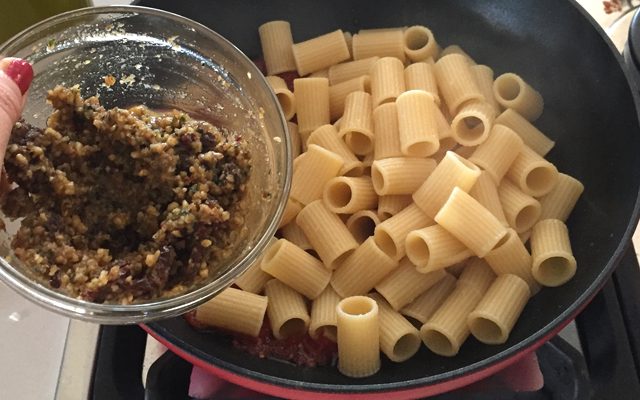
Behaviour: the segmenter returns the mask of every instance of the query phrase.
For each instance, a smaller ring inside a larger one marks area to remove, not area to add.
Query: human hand
[[[29,63],[21,59],[13,58],[5,58],[0,60],[0,165],[2,165],[8,141],[13,127],[15,123],[20,117],[25,101],[25,94],[33,78],[33,69]]]

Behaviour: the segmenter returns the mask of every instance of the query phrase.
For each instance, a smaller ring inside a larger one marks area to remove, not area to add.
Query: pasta
[[[310,251],[314,249],[311,244],[302,230],[297,224],[295,220],[282,227],[279,231],[281,236],[285,239],[306,251]]]
[[[565,222],[573,209],[584,189],[582,183],[570,176],[559,172],[556,184],[550,192],[539,200],[541,207],[540,219],[557,219]]]
[[[426,92],[419,90],[413,90],[402,93],[397,99],[396,102],[398,118],[398,128],[401,150],[404,155],[410,157],[427,157],[437,152],[439,148],[439,141],[437,117],[436,118],[437,109],[432,96]]]
[[[507,109],[495,119],[494,123],[506,126],[518,134],[526,145],[543,157],[554,147],[555,142],[549,138],[522,116],[512,109]]]
[[[468,191],[473,187],[481,172],[479,168],[455,153],[448,151],[443,159],[436,167],[424,183],[413,193],[412,197],[417,206],[426,214],[433,218],[438,213],[449,197],[453,189],[456,187],[464,191]]]
[[[496,277],[496,275],[488,264],[484,259],[474,257],[467,261],[463,270],[458,278],[457,286],[469,286],[481,293],[485,293]]]
[[[276,279],[272,279],[265,284],[265,294],[268,299],[267,313],[273,334],[278,339],[282,339],[294,336],[298,336],[306,332],[309,325],[310,319],[305,302],[304,297],[296,291]]]
[[[435,74],[441,94],[451,114],[455,115],[462,104],[471,100],[484,101],[484,97],[477,84],[475,77],[470,68],[470,64],[467,57],[459,54],[450,54],[441,57],[435,64]]]
[[[371,95],[363,91],[356,91],[347,95],[345,102],[344,113],[341,120],[339,134],[355,154],[360,155],[365,155],[373,151],[373,127],[371,101]]]
[[[338,294],[342,297],[361,295],[368,293],[373,287],[398,266],[398,262],[390,257],[379,248],[371,236],[366,241],[361,244],[349,258],[347,258],[341,267],[333,273],[331,280],[331,285]]]
[[[470,55],[463,50],[460,46],[456,45],[449,45],[440,52],[439,58],[443,58],[448,55],[452,54],[456,54],[464,56],[465,58],[471,66],[476,65],[476,63]]]
[[[543,158],[527,146],[524,146],[517,158],[516,158],[507,172],[507,177],[519,187],[521,191],[528,195],[538,197],[543,196],[552,190],[557,180],[558,171],[554,165]]]
[[[532,274],[532,258],[521,240],[513,229],[509,229],[507,235],[504,240],[500,243],[485,256],[485,260],[497,275],[510,274],[518,276],[528,284],[531,296],[538,292],[540,288]]]
[[[573,255],[567,228],[563,221],[552,219],[547,219],[537,223],[533,229],[531,237],[531,246],[533,262],[532,273],[536,280],[543,285],[553,287],[561,285],[570,280],[576,274],[576,261]]]
[[[406,253],[411,262],[416,265],[416,270],[420,273],[426,273],[443,269],[454,264],[465,260],[473,255],[471,251],[461,242],[439,225],[433,225],[428,227],[412,231],[406,236]]]
[[[336,176],[343,167],[343,160],[340,156],[317,145],[309,145],[307,152],[297,158],[301,161],[296,165],[294,165],[290,195],[293,199],[304,205],[321,198],[325,184],[332,178]]]
[[[375,230],[374,236],[376,244],[387,254],[398,261],[406,255],[405,246],[405,241],[409,232],[434,224],[433,220],[421,210],[413,203],[395,215],[379,224]]]
[[[494,125],[489,136],[486,141],[477,147],[468,158],[473,163],[484,170],[490,175],[496,185],[500,184],[503,178],[507,173],[509,169],[524,147],[523,141],[514,131],[507,127],[500,125]]]
[[[461,106],[459,111],[453,119],[451,125],[452,136],[458,144],[465,146],[475,146],[484,142],[487,138],[492,127],[493,121],[495,117],[494,111],[489,103],[482,101],[470,101]]]
[[[476,307],[468,316],[468,325],[471,332],[479,341],[489,344],[501,344],[506,342],[511,331],[523,309],[530,295],[529,286],[517,275],[505,274],[496,278]]]
[[[404,74],[404,65],[400,59],[391,57],[384,57],[377,60],[370,68],[372,104],[374,108],[384,103],[391,102],[395,100],[399,95],[405,91]]]
[[[336,129],[333,125],[328,124],[319,127],[310,134],[307,140],[307,145],[317,145],[330,151],[342,158],[343,165],[338,172],[338,175],[353,176],[362,176],[364,169],[362,162],[358,159],[344,142],[340,138]]]
[[[227,288],[210,300],[198,307],[195,314],[197,320],[208,325],[230,330],[252,336],[257,337],[263,322],[264,316],[267,309],[267,297],[262,296],[252,293],[232,288]]]
[[[293,220],[297,215],[302,208],[302,205],[297,201],[289,197],[287,201],[279,227],[281,227],[287,224]]]
[[[336,308],[341,299],[330,285],[312,302],[309,329],[309,335],[313,338],[317,338],[321,335],[333,341],[337,341],[337,313]]]
[[[469,195],[458,187],[455,187],[448,199],[434,218],[436,222],[440,225],[467,247],[478,257],[483,257],[506,235],[507,230],[494,215]]]
[[[493,70],[489,67],[485,65],[472,65],[471,69],[475,76],[477,85],[485,99],[486,102],[490,104],[493,109],[496,116],[501,113],[501,107],[495,98],[493,91],[494,74]]]
[[[509,226],[501,204],[498,192],[497,187],[490,175],[485,170],[481,174],[472,188],[469,192],[469,194],[496,217],[503,225],[507,227]]]
[[[272,90],[276,96],[279,103],[282,109],[284,115],[287,120],[290,120],[294,116],[296,111],[295,106],[295,98],[292,92],[288,88],[284,80],[277,76],[267,76],[265,78],[269,84]]]
[[[389,218],[398,213],[410,205],[413,201],[411,195],[388,195],[384,196],[380,196],[378,202],[378,214],[381,221]]]
[[[370,76],[368,75],[363,75],[349,80],[338,83],[329,87],[329,95],[330,117],[331,121],[336,121],[341,118],[344,112],[347,96],[351,93],[358,91],[369,93],[371,91]],[[340,129],[337,126],[336,129]]]
[[[417,25],[407,28],[404,32],[404,51],[407,57],[413,62],[423,61],[431,57],[433,58],[437,57],[440,49],[431,31],[427,27]]]
[[[417,297],[439,282],[446,274],[443,270],[435,271],[431,273],[421,273],[416,270],[415,265],[410,262],[407,258],[403,258],[396,269],[375,286],[376,291],[382,295],[394,310],[399,310],[406,305],[410,303]]]
[[[298,75],[304,76],[310,73],[324,69],[350,58],[350,54],[344,34],[341,30],[337,30],[293,45],[291,46]]]
[[[320,261],[295,245],[285,239],[280,239],[269,248],[265,253],[262,260],[261,265],[262,270],[310,299],[314,299],[325,289],[331,278],[331,272],[325,268]]]
[[[304,136],[319,127],[330,122],[329,89],[327,78],[299,78],[293,80],[294,94],[296,102],[296,112],[299,133]]]
[[[380,105],[373,110],[374,134],[375,138],[374,143],[374,158],[377,160],[394,157],[400,157],[404,156],[401,149],[400,139],[398,129],[398,124],[397,107],[395,102]]]
[[[513,183],[508,179],[504,179],[498,188],[498,192],[505,216],[510,226],[518,233],[522,233],[530,229],[538,221],[541,211],[540,203],[534,198],[524,193]]]
[[[329,210],[320,199],[307,205],[297,216],[296,221],[305,234],[323,262],[327,269],[332,270],[338,268],[351,253],[359,246],[340,218]]]
[[[366,176],[361,177],[336,177],[327,182],[324,189],[323,200],[328,209],[334,213],[347,214],[351,214],[361,210],[371,209],[377,207],[378,200],[371,177]]]
[[[372,210],[362,210],[356,212],[349,217],[346,222],[347,229],[350,231],[356,241],[360,244],[364,242],[369,236],[373,236],[376,226],[381,222],[376,212]]]
[[[369,74],[370,67],[380,58],[376,56],[368,58],[336,64],[328,68],[329,82],[331,86]]]
[[[403,63],[405,62],[404,39],[403,30],[394,28],[380,31],[361,31],[353,37],[352,47],[354,60],[359,60],[376,56],[381,57],[393,57],[397,58]]]
[[[265,62],[268,75],[273,75],[288,71],[292,71],[296,69],[292,48],[293,41],[289,22],[285,21],[271,21],[261,25],[258,29],[262,50],[263,57]]]
[[[406,67],[404,71],[404,77],[406,90],[422,90],[430,94],[433,98],[437,106],[440,106],[441,100],[438,92],[437,83],[434,72],[434,66],[426,62],[417,62]]]
[[[506,73],[501,75],[494,81],[493,88],[495,99],[505,108],[509,108],[514,110],[529,121],[535,121],[541,114],[543,110],[543,100],[540,94],[523,80],[521,77],[513,73]]]
[[[235,280],[234,284],[244,291],[259,294],[261,293],[267,281],[273,278],[262,270],[260,265],[263,257],[261,255],[246,271]],[[278,240],[272,236],[266,249]]]
[[[291,139],[292,149],[292,158],[294,159],[300,155],[302,148],[302,144],[300,134],[299,135],[297,124],[289,121],[288,120],[287,124],[289,135]],[[305,150],[306,152],[306,145]]]
[[[443,277],[429,289],[415,299],[410,303],[403,307],[400,311],[403,315],[410,317],[422,324],[423,324],[428,320],[455,288],[457,280],[454,276],[446,272],[445,272]]]
[[[338,368],[341,373],[350,377],[365,377],[375,374],[380,368],[380,354],[379,309],[375,300],[365,296],[353,296],[341,300],[337,307],[337,333],[338,355]]]
[[[371,176],[373,187],[378,195],[390,195],[411,194],[426,180],[429,175],[436,167],[436,163],[433,159],[394,157],[374,161],[372,165]]]
[[[379,331],[380,349],[392,362],[400,362],[405,361],[413,356],[418,351],[421,342],[418,331],[406,318],[396,311],[379,295],[374,293],[369,295],[378,304],[379,320]]]

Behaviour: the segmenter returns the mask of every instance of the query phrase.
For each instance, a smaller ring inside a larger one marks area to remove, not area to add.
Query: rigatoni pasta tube
[[[339,269],[334,272],[331,281],[331,285],[338,294],[342,297],[367,294],[373,287],[398,266],[398,262],[391,258],[380,249],[376,244],[372,236],[370,237],[357,248],[354,252],[343,264]]]
[[[514,110],[529,121],[534,121],[542,114],[543,108],[543,101],[542,96],[519,76],[513,73],[505,73],[496,78],[493,85],[494,95],[497,101],[505,108],[509,108]]]
[[[503,225],[508,227],[509,225],[506,219],[498,193],[497,187],[493,180],[487,172],[483,171],[473,187],[468,193],[481,204],[485,208],[491,212]]]
[[[341,120],[339,134],[355,154],[364,155],[373,152],[373,125],[372,114],[371,95],[363,91],[355,91],[346,96],[344,113]]]
[[[416,271],[423,274],[442,269],[449,266],[462,261],[472,256],[472,252],[461,242],[442,227],[438,225],[433,225],[428,227],[412,231],[407,236],[405,245],[407,256],[416,267]]]
[[[467,285],[462,286],[458,285],[429,319],[420,329],[421,338],[425,345],[433,352],[439,355],[449,357],[454,356],[458,353],[461,346],[468,337],[470,333],[467,323],[467,317],[473,310],[484,294]]]
[[[384,57],[377,60],[372,66],[370,70],[372,103],[374,108],[381,104],[394,101],[399,95],[405,91],[404,74],[404,66],[401,60],[391,57]]]
[[[279,20],[265,23],[258,28],[262,50],[262,54],[264,58],[268,76],[295,70],[296,66],[293,56],[292,47],[293,41],[289,22]]]
[[[287,201],[279,227],[281,227],[287,224],[293,220],[297,215],[303,206],[297,201],[289,197]]]
[[[284,115],[287,120],[290,120],[295,115],[296,109],[295,96],[288,88],[285,81],[281,78],[277,76],[267,76],[265,78],[269,84],[272,90],[276,96],[279,103],[282,109]]]
[[[310,73],[330,67],[330,66],[346,60],[350,58],[349,50],[342,30],[337,30],[332,32],[313,38],[303,42],[297,43],[292,46],[293,55],[298,75],[304,76]]]
[[[567,228],[563,221],[552,219],[547,219],[539,222],[534,226],[531,237],[531,246],[533,262],[532,273],[536,280],[543,285],[553,287],[561,285],[567,282],[575,275],[577,264],[572,252]]]
[[[444,228],[479,257],[483,257],[506,235],[507,230],[493,214],[485,208],[468,194],[456,186],[447,200],[435,217],[435,221]]]
[[[389,303],[397,311],[411,302],[418,296],[434,285],[447,274],[443,270],[435,271],[431,273],[421,273],[416,270],[415,266],[405,257],[396,269],[375,286],[376,291],[380,293]]]
[[[260,256],[247,270],[234,281],[234,284],[244,291],[259,294],[261,293],[267,281],[273,278],[261,269],[261,263],[263,256]],[[277,241],[276,237],[272,237],[269,242],[265,250]]]
[[[546,195],[539,199],[541,206],[541,212],[540,219],[558,219],[562,221],[566,221],[578,200],[584,189],[583,184],[576,179],[566,174],[559,173],[556,184],[552,190]]]
[[[404,37],[402,29],[389,29],[385,30],[361,32],[353,36],[352,47],[354,61],[375,56],[382,57],[394,57],[399,59],[403,64],[406,58],[403,41]]]
[[[368,58],[336,64],[329,67],[328,72],[330,85],[335,85],[364,75],[368,75],[371,67],[380,57],[374,56]]]
[[[398,127],[401,150],[405,156],[414,157],[427,157],[437,152],[440,145],[438,131],[438,126],[436,117],[437,107],[431,95],[426,92],[419,90],[413,90],[402,93],[396,100],[398,118]]]
[[[439,52],[439,46],[430,30],[423,26],[416,25],[408,28],[404,31],[404,48],[406,56],[413,62],[423,61],[431,57],[436,58]]]
[[[328,124],[319,127],[310,134],[307,140],[307,145],[311,145],[314,144],[324,148],[336,154],[342,158],[343,164],[342,168],[338,172],[339,175],[354,176],[361,176],[364,168],[361,161],[356,157],[343,140],[341,140],[336,129],[333,125]]]
[[[297,121],[299,131],[303,136],[311,132],[320,126],[330,123],[329,87],[327,78],[297,78],[293,82],[296,105]]]
[[[450,54],[440,58],[436,63],[434,70],[440,92],[446,103],[451,114],[455,115],[462,104],[471,100],[483,101],[484,97],[476,82],[475,76],[471,71],[469,62],[465,56],[458,54]]]
[[[407,157],[394,157],[381,160],[375,160],[372,165],[371,176],[374,189],[378,195],[387,195],[412,194],[427,178],[436,167],[436,162],[431,159]]]
[[[292,149],[292,158],[294,159],[300,155],[302,148],[302,143],[300,135],[298,131],[298,127],[295,123],[288,121],[287,124],[289,134],[291,139]]]
[[[507,172],[507,177],[513,181],[523,192],[531,196],[538,197],[543,196],[550,192],[556,184],[558,172],[557,168],[551,163],[543,158],[538,154],[527,146],[525,145],[512,164]]]
[[[496,116],[500,113],[501,109],[500,105],[495,98],[493,91],[494,74],[493,70],[489,67],[485,65],[474,65],[470,67],[475,76],[478,87],[483,95],[486,102],[490,104],[494,111]]]
[[[361,210],[376,208],[378,201],[378,197],[374,189],[371,178],[367,176],[359,177],[347,177],[341,176],[329,180],[325,186],[323,197],[323,201],[329,210],[335,213],[344,214],[351,214]]]
[[[364,75],[349,80],[338,83],[329,87],[329,95],[330,117],[331,121],[336,121],[343,115],[346,102],[346,97],[351,93],[358,91],[370,92],[370,75]]]
[[[412,203],[404,209],[395,215],[379,224],[375,230],[374,237],[377,244],[384,252],[394,259],[399,260],[406,255],[405,247],[405,243],[408,233],[416,229],[420,229],[430,225],[434,224],[433,220],[420,209],[416,204]]]
[[[530,297],[529,287],[522,279],[515,275],[505,274],[496,278],[476,307],[469,315],[467,320],[471,333],[480,341],[487,344],[501,344],[506,342],[512,329]]]
[[[306,251],[314,249],[311,244],[302,230],[297,224],[295,220],[294,220],[284,226],[279,230],[281,237],[289,241],[302,249]]]
[[[268,302],[267,297],[244,291],[233,288],[227,288],[215,297],[198,307],[195,316],[198,321],[208,325],[217,327],[252,336],[257,337],[262,325]]]
[[[288,286],[276,279],[272,279],[265,284],[265,294],[268,299],[267,313],[273,334],[276,339],[285,339],[292,336],[298,336],[302,335],[307,331],[310,320],[305,301],[303,296]]]
[[[510,128],[521,137],[524,143],[537,153],[544,157],[554,146],[555,142],[548,137],[534,126],[529,121],[512,109],[507,109],[495,119],[494,123],[506,126]]]
[[[358,246],[355,240],[340,218],[329,210],[320,199],[307,205],[297,216],[296,221],[303,231],[327,268],[331,270],[338,268],[342,263]]]
[[[449,45],[442,50],[439,55],[439,59],[444,58],[444,57],[452,54],[456,54],[464,56],[467,60],[471,66],[476,65],[476,63],[474,59],[465,51],[459,46],[457,45]]]
[[[312,302],[311,309],[311,315],[309,327],[309,335],[316,340],[321,334],[329,339],[333,341],[337,341],[337,314],[336,307],[341,299],[330,285]]]
[[[497,275],[510,274],[516,275],[525,281],[529,286],[530,291],[532,295],[538,292],[540,288],[532,274],[532,258],[521,240],[513,229],[509,229],[506,238],[485,256],[485,260]]]
[[[457,286],[469,286],[481,293],[485,293],[496,277],[495,273],[484,259],[474,257],[467,261],[463,270],[458,278]]]
[[[481,171],[477,166],[461,157],[454,152],[448,151],[445,156],[423,184],[413,193],[412,197],[417,206],[421,208],[427,215],[433,218],[439,211],[450,195],[455,186],[466,192],[471,189],[480,175]]]
[[[391,361],[398,362],[403,362],[410,358],[418,351],[421,342],[418,330],[403,316],[392,308],[383,297],[375,293],[368,296],[376,301],[379,311],[380,345],[380,349]]]
[[[456,278],[452,275],[445,272],[444,276],[434,285],[400,310],[402,314],[412,318],[423,324],[428,320],[455,288],[456,284]]]
[[[435,77],[433,65],[425,62],[416,62],[406,67],[404,72],[405,84],[406,90],[423,90],[433,96],[436,105],[440,106],[441,102],[437,86],[437,82]]]
[[[484,170],[491,176],[496,185],[500,183],[514,161],[524,147],[522,139],[511,129],[502,125],[494,125],[489,136],[485,142],[478,146],[468,158],[472,162]]]
[[[397,107],[395,102],[380,105],[373,110],[374,134],[374,158],[378,160],[386,158],[404,156],[401,149],[398,127]]]
[[[280,239],[269,248],[265,253],[262,260],[261,265],[262,270],[304,295],[310,299],[316,298],[325,288],[331,278],[331,272],[324,267],[320,261],[292,243],[285,239]]]
[[[337,176],[343,165],[343,159],[338,155],[317,145],[309,145],[307,151],[298,157],[302,157],[297,165],[294,166],[290,196],[295,200],[304,205],[321,198],[325,183],[332,178]]]
[[[380,219],[375,211],[371,210],[361,210],[353,214],[347,219],[346,224],[347,228],[351,233],[356,241],[360,244],[364,242],[368,237],[374,235],[375,227],[380,223]]]
[[[503,179],[498,188],[498,192],[505,216],[509,225],[519,233],[525,232],[531,228],[538,221],[541,211],[540,203],[534,198],[524,193],[513,183],[508,179]]]
[[[483,143],[487,138],[492,127],[493,121],[495,118],[495,112],[489,103],[482,101],[470,101],[461,106],[460,109],[453,119],[451,125],[452,137],[460,144],[464,146],[474,146]]]
[[[381,220],[385,220],[398,213],[410,205],[413,201],[411,195],[389,195],[385,196],[380,196],[378,200],[378,214]]]
[[[366,377],[374,374],[380,369],[379,308],[375,300],[365,296],[353,296],[341,300],[337,307],[337,333],[338,355],[338,368],[341,373],[352,378]]]

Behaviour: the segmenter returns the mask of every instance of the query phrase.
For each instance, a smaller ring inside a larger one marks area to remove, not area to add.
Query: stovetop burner
[[[491,377],[467,387],[451,392],[430,398],[434,400],[450,400],[470,397],[476,400],[521,400],[556,399],[560,400],[613,399],[617,400],[640,399],[640,294],[640,270],[634,249],[630,247],[618,268],[604,288],[577,318],[576,322],[582,353],[560,337],[555,337],[536,351],[545,383],[543,388],[534,392],[514,392],[499,388],[491,382]],[[170,352],[166,352],[150,366],[144,386],[141,377],[147,334],[138,326],[103,326],[101,330],[89,398],[96,400],[117,400],[132,399],[163,400],[188,399],[188,391],[192,365]],[[262,396],[266,400],[274,397]]]

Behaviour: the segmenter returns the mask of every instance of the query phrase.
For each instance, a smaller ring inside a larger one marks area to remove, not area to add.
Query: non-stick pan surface
[[[346,1],[342,0],[318,1],[187,1],[162,0],[139,3],[178,13],[201,22],[226,37],[252,58],[261,56],[256,27],[269,20],[284,19],[290,21],[296,42],[339,28],[353,32],[361,28],[391,27],[419,24],[431,27],[440,45],[459,44],[478,62],[492,67],[497,75],[510,71],[517,72],[541,92],[545,101],[544,113],[536,125],[558,143],[547,157],[561,170],[579,179],[585,184],[585,191],[568,222],[574,252],[578,262],[578,270],[574,279],[560,288],[545,288],[530,301],[506,343],[498,346],[481,345],[471,337],[454,358],[439,357],[423,348],[409,361],[399,364],[385,360],[379,373],[364,379],[348,379],[333,368],[302,368],[276,361],[258,359],[230,347],[228,339],[193,330],[180,318],[149,324],[148,328],[192,361],[210,365],[246,383],[250,381],[287,388],[282,394],[293,395],[295,390],[335,393],[383,393],[435,385],[441,391],[478,378],[544,340],[578,311],[601,287],[622,255],[637,221],[637,202],[640,179],[640,133],[633,95],[617,54],[595,22],[573,1],[541,0]],[[270,387],[252,385],[264,390]]]

